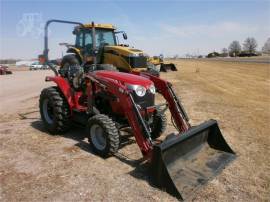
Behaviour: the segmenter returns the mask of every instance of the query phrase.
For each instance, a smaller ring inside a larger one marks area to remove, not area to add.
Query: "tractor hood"
[[[139,85],[145,87],[147,90],[152,84],[153,86],[153,82],[150,80],[146,78],[139,76],[127,73],[123,73],[121,72],[102,70],[104,71],[96,71],[95,74],[96,76],[101,77],[105,79],[107,79],[105,78],[115,80],[119,82],[120,82],[125,85],[125,84],[134,85]]]
[[[125,72],[130,72],[132,68],[133,69],[138,68],[142,69],[143,68],[147,68],[147,56],[143,51],[129,47],[126,46],[122,46],[118,45],[119,46],[105,46],[104,49],[104,53],[106,54],[104,61],[117,67],[121,69]]]
[[[114,51],[114,53],[119,55],[128,57],[131,56],[143,56],[145,55],[142,50],[135,49],[130,47],[123,46],[119,46],[120,45],[116,46],[105,46],[104,49],[105,52],[109,52],[113,53]]]

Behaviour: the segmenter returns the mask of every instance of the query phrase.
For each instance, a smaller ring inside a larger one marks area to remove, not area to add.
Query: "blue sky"
[[[116,25],[119,30],[126,30],[129,39],[125,42],[139,49],[144,50],[151,55],[158,55],[162,53],[167,56],[171,56],[177,54],[183,57],[186,53],[193,54],[206,54],[211,51],[219,51],[223,48],[228,46],[232,40],[239,40],[241,44],[248,37],[256,37],[259,46],[258,49],[262,47],[267,38],[270,37],[270,1],[194,1],[109,1],[75,1],[68,0],[54,1],[50,0],[46,1],[39,0],[33,1],[28,1],[0,0],[1,13],[0,36],[0,58],[34,58],[43,51],[42,27],[44,22],[49,19],[60,19],[78,21],[85,23],[93,21],[97,23],[111,23]],[[50,31],[50,42],[49,44],[51,57],[60,57],[65,52],[65,48],[58,45],[61,42],[65,42],[74,43],[74,37],[71,33],[73,27],[69,25],[52,25]],[[24,33],[21,25],[23,16],[35,16],[36,22],[34,26]]]

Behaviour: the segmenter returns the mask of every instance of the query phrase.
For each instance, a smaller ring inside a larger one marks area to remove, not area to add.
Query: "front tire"
[[[50,87],[42,90],[40,97],[39,104],[40,112],[42,120],[45,125],[46,129],[52,134],[65,132],[69,129],[71,120],[70,119],[70,111],[69,106],[65,98],[57,87]]]
[[[154,116],[152,127],[151,138],[154,139],[155,139],[161,136],[162,133],[166,130],[167,124],[167,120],[166,116],[164,112],[162,112],[160,108],[157,108],[156,114]]]
[[[102,114],[98,114],[90,118],[88,122],[89,139],[91,147],[93,148],[94,152],[103,157],[106,157],[110,155],[108,154],[113,154],[117,152],[119,147],[119,132],[114,122],[107,116]]]

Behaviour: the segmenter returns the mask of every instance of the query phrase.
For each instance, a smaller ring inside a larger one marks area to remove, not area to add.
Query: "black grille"
[[[147,64],[147,58],[144,56],[139,56],[135,57],[125,57],[126,61],[130,64],[131,67],[136,68],[145,68]]]
[[[146,96],[141,97],[137,96],[137,95],[133,90],[132,95],[134,100],[136,104],[138,104],[143,108],[149,107],[154,105],[154,101],[155,97],[154,94],[152,94],[148,89],[145,95]]]

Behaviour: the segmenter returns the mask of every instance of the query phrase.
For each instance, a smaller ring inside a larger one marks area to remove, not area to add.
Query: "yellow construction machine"
[[[63,43],[61,44],[67,46],[67,52],[69,55],[64,56],[61,65],[63,67],[68,64],[69,65],[74,65],[74,63],[78,63],[80,65],[85,67],[90,66],[94,63],[103,64],[110,64],[117,68],[119,71],[126,72],[138,72],[145,71],[149,72],[154,75],[159,75],[159,71],[164,71],[165,73],[168,69],[175,71],[177,70],[174,64],[164,64],[163,59],[159,57],[158,60],[154,57],[151,58],[141,50],[130,47],[126,44],[119,44],[119,34],[122,34],[124,40],[128,39],[127,38],[127,34],[123,31],[117,31],[116,27],[111,24],[79,24],[74,28],[73,33],[76,37],[75,41],[75,45]],[[94,32],[95,36],[93,36],[92,30],[94,26]],[[96,38],[93,45],[92,38]],[[94,54],[97,57],[93,57]]]
[[[148,62],[156,66],[156,69],[162,72],[173,71],[177,71],[177,69],[175,65],[176,64],[170,63],[164,63],[164,60],[162,55],[158,56],[154,56],[148,59]]]

